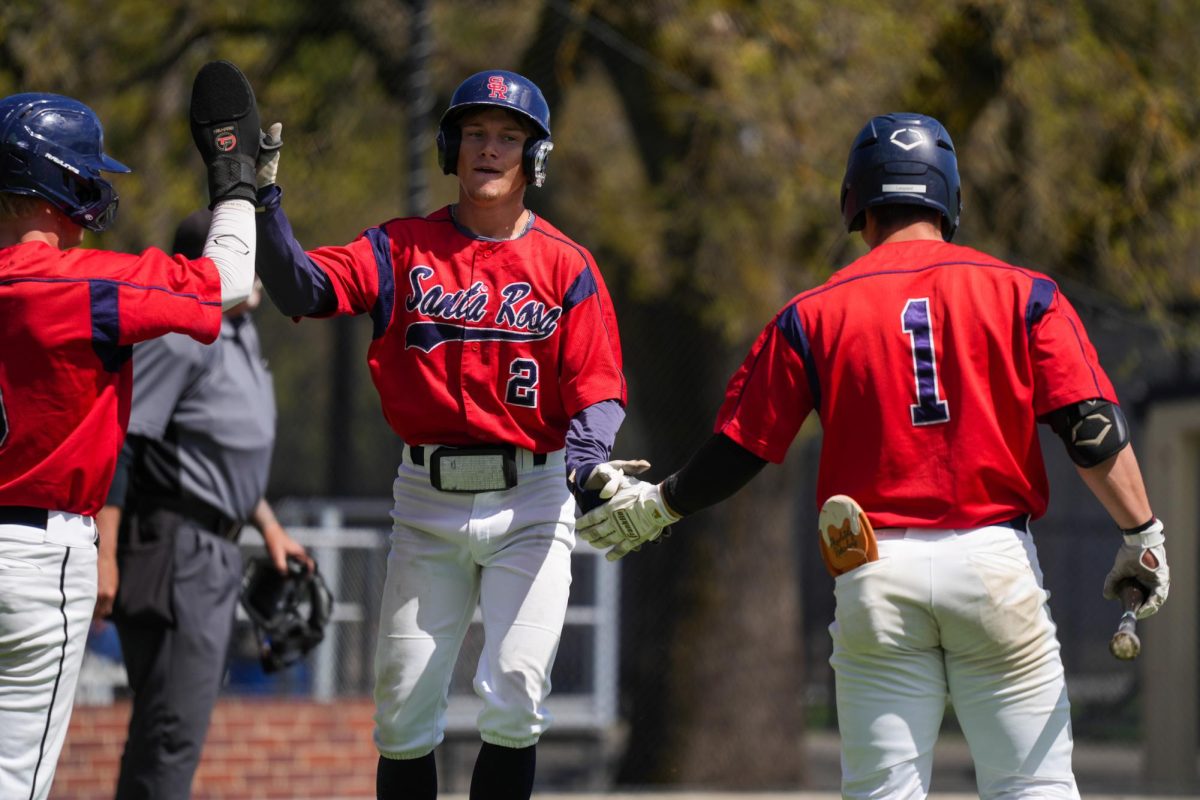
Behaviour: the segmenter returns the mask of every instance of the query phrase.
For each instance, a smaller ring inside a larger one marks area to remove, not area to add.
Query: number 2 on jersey
[[[519,358],[513,360],[510,365],[510,377],[506,386],[506,402],[513,405],[531,408],[537,408],[537,386],[539,379],[538,364],[535,360]]]
[[[914,298],[907,301],[902,316],[902,330],[910,336],[916,391],[917,403],[910,405],[912,424],[916,426],[944,423],[950,419],[948,403],[938,396],[937,366],[933,340],[928,298]]]

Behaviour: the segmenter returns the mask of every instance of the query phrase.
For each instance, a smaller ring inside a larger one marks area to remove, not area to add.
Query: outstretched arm
[[[683,516],[723,501],[737,492],[765,467],[768,462],[745,449],[723,434],[715,434],[702,445],[682,469],[668,477],[663,483],[663,496],[671,508]]]
[[[336,295],[328,277],[309,257],[294,236],[291,226],[281,207],[282,192],[279,187],[272,184],[259,191],[259,210],[256,216],[258,240],[255,268],[271,300],[282,313],[293,317],[329,314],[337,308]]]

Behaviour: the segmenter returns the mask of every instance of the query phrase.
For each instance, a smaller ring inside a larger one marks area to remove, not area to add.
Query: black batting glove
[[[191,134],[208,170],[210,209],[219,201],[229,199],[244,199],[252,203],[256,202],[256,166],[260,145],[260,119],[253,90],[243,73],[232,62],[214,61],[206,64],[200,69],[193,83],[190,111]]]

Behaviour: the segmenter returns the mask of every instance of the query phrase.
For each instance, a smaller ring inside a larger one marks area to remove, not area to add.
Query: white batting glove
[[[612,498],[625,481],[625,476],[641,474],[649,469],[651,465],[647,460],[615,460],[595,465],[582,489],[598,491],[600,499],[607,500]]]
[[[610,548],[605,557],[610,561],[615,561],[647,542],[657,539],[664,528],[682,518],[668,507],[662,497],[660,485],[625,477],[610,501],[578,518],[576,529],[580,537],[599,549]]]
[[[1156,518],[1147,528],[1136,533],[1125,533],[1124,543],[1117,553],[1114,565],[1106,577],[1103,590],[1104,597],[1111,600],[1116,598],[1116,586],[1124,578],[1133,577],[1147,589],[1148,595],[1143,603],[1135,612],[1138,619],[1143,619],[1156,613],[1165,601],[1169,591],[1169,572],[1165,552],[1164,525]],[[1148,563],[1156,560],[1157,566],[1152,566]]]
[[[256,185],[259,190],[276,183],[282,140],[281,136],[282,124],[277,122],[269,126],[266,132],[260,131],[260,148],[256,163]]]

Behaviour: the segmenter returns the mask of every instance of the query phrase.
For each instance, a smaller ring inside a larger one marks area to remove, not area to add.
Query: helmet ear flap
[[[458,157],[461,141],[461,131],[455,122],[448,124],[444,122],[439,127],[436,138],[438,161],[439,166],[445,175],[456,174]]]
[[[550,153],[554,146],[549,138],[536,138],[530,137],[526,144],[523,161],[524,172],[529,183],[538,188],[542,187],[546,178],[546,162]]]

